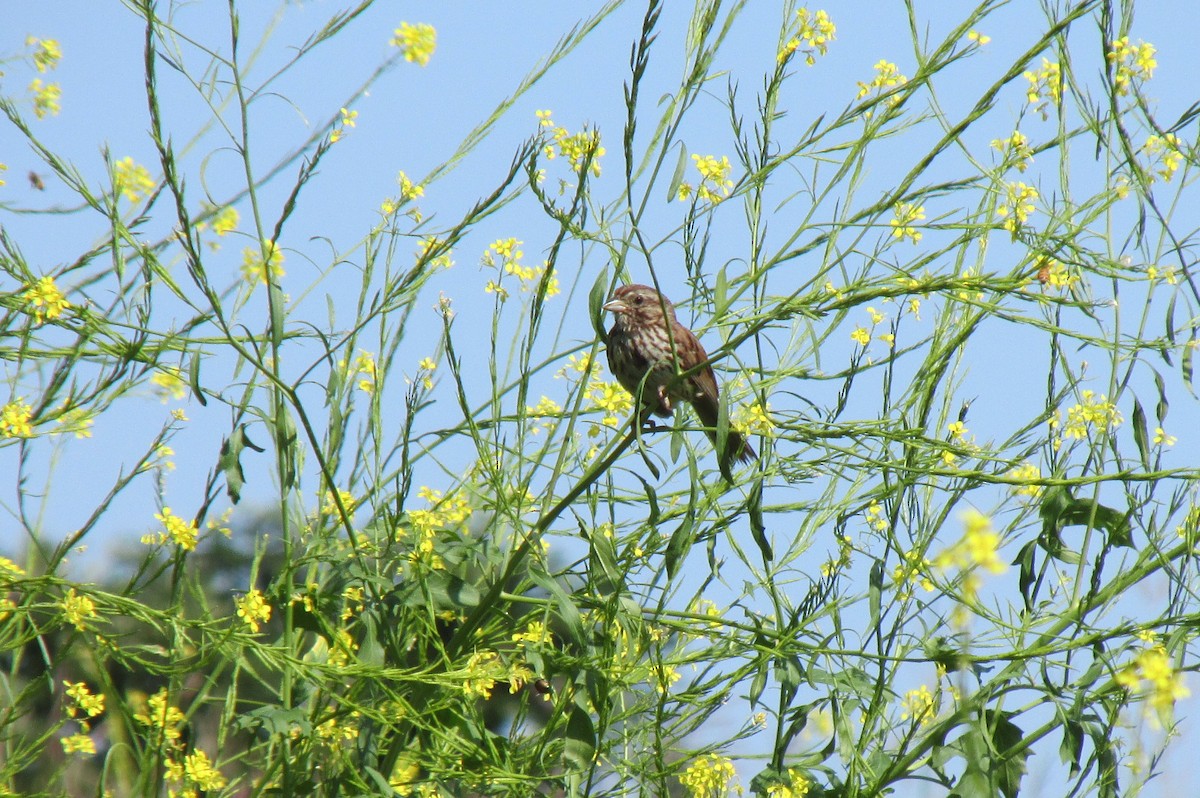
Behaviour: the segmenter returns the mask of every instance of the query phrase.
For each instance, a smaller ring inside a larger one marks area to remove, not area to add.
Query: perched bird
[[[651,412],[661,417],[671,417],[675,401],[683,400],[691,404],[710,438],[716,445],[719,410],[719,390],[713,369],[709,364],[682,379],[676,376],[708,361],[707,353],[695,335],[677,320],[673,304],[648,285],[633,284],[619,287],[602,308],[615,314],[615,322],[608,334],[607,355],[611,371],[623,387],[636,397],[641,390],[642,417]],[[721,471],[733,457],[748,462],[756,458],[755,451],[741,433],[729,428]]]

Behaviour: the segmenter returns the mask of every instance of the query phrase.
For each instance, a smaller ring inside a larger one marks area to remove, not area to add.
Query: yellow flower
[[[858,82],[859,90],[856,98],[861,99],[866,97],[873,92],[880,94],[886,94],[906,84],[909,79],[900,73],[896,64],[882,59],[874,65],[876,74],[870,83]],[[898,105],[903,99],[903,93],[897,93],[889,99],[889,103],[894,106]]]
[[[261,592],[256,589],[252,589],[245,595],[235,599],[236,613],[255,634],[260,631],[260,623],[265,623],[269,621],[272,609]]]
[[[451,259],[452,249],[445,241],[435,236],[426,236],[421,239],[416,255],[419,261],[426,262],[432,269],[449,269],[455,264]]]
[[[277,280],[285,275],[282,265],[284,261],[284,255],[275,242],[264,239],[260,249],[244,248],[242,253],[243,259],[241,270],[243,277],[249,282],[260,282],[265,285],[272,280]]]
[[[179,400],[185,397],[187,392],[187,384],[178,368],[171,366],[164,366],[154,373],[150,381],[154,387],[154,393],[159,396],[164,405],[169,399]]]
[[[421,185],[414,184],[404,171],[399,171],[397,179],[401,189],[401,200],[407,201],[424,196],[424,189]]]
[[[1024,172],[1033,161],[1032,151],[1025,136],[1017,130],[1007,139],[996,139],[991,142],[991,147],[1002,153],[1005,165],[1011,165],[1016,167],[1018,171]]]
[[[716,754],[698,756],[679,777],[680,783],[693,798],[723,798],[727,793],[729,782],[737,776],[732,760]]]
[[[58,41],[53,39],[40,39],[29,35],[25,41],[26,46],[32,46],[34,50],[32,55],[35,67],[39,73],[45,73],[56,68],[62,57],[61,47]]]
[[[852,340],[864,346],[866,346],[870,341],[870,332],[866,329],[860,326],[855,329],[851,334]]]
[[[968,39],[981,46],[987,45],[991,41],[991,37],[974,30],[968,32]]]
[[[685,183],[681,184],[679,191],[680,199],[685,199],[694,191],[699,199],[714,203],[719,202],[729,196],[735,182],[728,177],[732,167],[726,155],[718,159],[714,156],[701,156],[693,153],[692,158],[697,169],[701,175],[701,181],[699,186],[695,188]]]
[[[156,513],[154,517],[164,525],[164,531],[159,534],[159,541],[164,542],[168,539],[172,540],[186,551],[191,551],[196,548],[198,533],[198,528],[194,520],[189,522],[174,514],[169,507],[164,507],[161,513]]]
[[[1015,234],[1018,228],[1027,222],[1028,218],[1036,209],[1034,202],[1039,196],[1037,189],[1022,182],[1005,183],[1005,198],[998,208],[998,214],[1003,220],[1002,227]]]
[[[814,15],[805,6],[796,11],[797,19],[794,26],[794,33],[781,49],[777,57],[781,63],[787,60],[798,50],[804,49],[806,65],[812,66],[815,62],[815,55],[827,55],[828,45],[836,36],[836,28],[825,10],[818,10]]]
[[[34,434],[32,424],[32,407],[19,398],[0,408],[0,435],[7,438],[12,437],[31,438]]]
[[[1170,435],[1165,432],[1162,427],[1156,427],[1153,441],[1155,445],[1173,446],[1177,441],[1176,436]]]
[[[96,717],[104,712],[105,696],[92,694],[85,682],[74,683],[64,680],[63,684],[66,688],[66,695],[72,699],[73,705],[68,708],[68,714],[74,718],[78,712],[82,711],[89,717]]]
[[[1183,162],[1180,138],[1175,134],[1169,133],[1163,136],[1150,135],[1142,150],[1153,159],[1158,159],[1158,168],[1154,170],[1157,175],[1169,182]]]
[[[775,425],[770,416],[770,403],[763,404],[757,402],[749,406],[739,407],[733,414],[730,421],[732,427],[743,434],[769,436],[774,434]]]
[[[1027,93],[1027,99],[1030,104],[1037,104],[1044,95],[1048,101],[1058,105],[1062,97],[1063,79],[1060,63],[1052,62],[1043,57],[1041,69],[1036,71],[1030,70],[1026,71],[1022,74],[1030,84]],[[1043,103],[1040,107],[1044,116],[1047,103]]]
[[[432,25],[421,23],[414,25],[403,21],[395,31],[390,44],[399,48],[407,62],[414,62],[423,67],[427,65],[436,48],[436,30]]]
[[[131,204],[137,204],[157,187],[146,168],[134,162],[133,157],[126,157],[113,164],[113,180],[114,192],[122,194]]]
[[[223,789],[227,783],[227,779],[216,769],[203,751],[197,750],[185,757],[184,764],[184,771],[187,784],[201,791],[213,791]]]
[[[574,171],[578,173],[582,171],[585,165],[590,163],[590,170],[595,176],[599,176],[601,172],[600,158],[606,154],[606,149],[600,144],[600,135],[598,131],[585,129],[572,136],[566,128],[556,127],[553,131],[550,141],[543,146],[543,154],[552,161],[558,154],[568,159]]]
[[[226,206],[216,213],[212,219],[212,229],[219,236],[224,236],[236,229],[240,220],[240,215],[236,208],[230,206]]]
[[[1142,41],[1135,45],[1131,45],[1128,37],[1121,37],[1111,42],[1111,48],[1105,57],[1115,66],[1114,85],[1119,95],[1127,95],[1134,81],[1145,81],[1151,79],[1157,66],[1156,49],[1152,44]]]
[[[95,754],[96,750],[94,742],[87,734],[75,734],[60,739],[63,750],[63,753],[69,755],[74,753]]]
[[[98,617],[95,611],[95,604],[89,597],[77,594],[75,588],[71,588],[60,604],[62,610],[67,622],[71,624],[79,631],[86,631],[88,627],[88,622]]]
[[[34,79],[29,85],[29,90],[33,94],[34,112],[38,119],[43,119],[48,115],[58,115],[61,110],[61,87],[56,83],[45,84],[41,79]]]
[[[1037,480],[1041,478],[1040,468],[1031,463],[1024,463],[1008,471],[1006,476],[1015,480]],[[1014,485],[1012,489],[1016,495],[1038,497],[1042,491],[1042,487],[1034,484]]]
[[[369,394],[374,392],[377,380],[377,366],[373,355],[365,350],[360,350],[351,367],[352,376],[359,376],[357,387],[364,392]]]
[[[912,719],[915,723],[923,725],[932,721],[936,714],[937,709],[934,696],[925,684],[917,689],[907,691],[902,702],[903,712],[900,720]]]
[[[155,695],[146,699],[144,707],[134,715],[134,720],[143,725],[160,731],[166,740],[178,740],[182,734],[178,727],[186,720],[184,713],[178,708],[170,705],[166,688],[161,688]]]
[[[899,239],[909,238],[915,244],[921,240],[923,234],[914,227],[914,223],[922,221],[926,218],[924,207],[906,203],[898,203],[894,210],[894,217],[890,222],[893,237]]]

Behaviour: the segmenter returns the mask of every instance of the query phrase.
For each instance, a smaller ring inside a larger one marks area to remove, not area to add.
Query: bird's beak
[[[628,306],[620,300],[616,299],[610,299],[607,303],[602,306],[603,310],[618,314],[624,313],[628,311]]]

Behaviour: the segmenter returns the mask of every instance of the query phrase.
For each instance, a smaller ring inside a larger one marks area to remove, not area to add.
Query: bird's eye
[[[643,301],[643,297],[639,294],[638,295],[634,295],[633,300],[634,305],[640,305]]]

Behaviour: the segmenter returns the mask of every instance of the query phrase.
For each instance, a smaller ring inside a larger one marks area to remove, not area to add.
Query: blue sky
[[[318,324],[327,325],[327,296],[338,309],[338,324],[347,324],[358,284],[330,264],[361,257],[360,242],[378,219],[381,200],[396,195],[399,170],[417,180],[445,162],[575,24],[599,3],[417,3],[377,4],[305,65],[274,82],[252,112],[252,159],[259,174],[314,135],[346,105],[358,113],[356,124],[323,161],[280,242],[287,253],[288,287],[308,288],[304,308]],[[35,134],[97,186],[106,181],[102,152],[155,164],[143,86],[142,27],[137,16],[118,3],[11,4],[0,53],[20,53],[27,35],[59,40],[65,56],[53,78],[63,85],[62,114],[34,124]],[[557,123],[575,131],[588,124],[600,130],[608,151],[593,190],[606,202],[620,193],[620,144],[625,115],[622,87],[643,8],[621,3],[590,37],[494,123],[486,139],[429,189],[419,205],[437,229],[496,186],[520,143],[536,133],[538,109],[551,109]],[[837,39],[813,69],[800,66],[781,99],[780,141],[799,135],[822,115],[833,116],[849,104],[880,58],[894,61],[906,75],[916,71],[903,3],[850,2],[825,5],[837,25]],[[117,473],[132,462],[178,403],[163,404],[148,391],[98,420],[92,438],[35,454],[33,474],[54,476],[43,524],[49,539],[58,539],[83,521]],[[50,173],[10,125],[0,129],[0,162],[8,164],[7,186],[0,190],[0,222],[36,270],[56,271],[103,237],[107,220],[84,208],[53,178],[42,193],[28,188],[26,172]],[[483,223],[455,254],[456,266],[430,286],[428,316],[417,319],[400,355],[399,377],[432,351],[440,323],[431,306],[439,290],[454,296],[458,328],[489,323],[493,306],[477,261],[493,239],[520,238],[532,264],[543,258],[557,230],[544,216],[519,203]],[[755,0],[747,5],[715,67],[722,71],[680,137],[690,154],[733,154],[725,96],[734,84],[747,113],[774,61],[782,13],[779,4]],[[225,203],[245,177],[223,131],[213,128],[190,140],[210,114],[189,82],[160,62],[159,77],[168,127],[186,168],[193,198]],[[1155,2],[1139,7],[1132,35],[1155,43],[1159,66],[1152,85],[1160,119],[1171,120],[1194,102],[1194,77],[1200,69],[1190,2]],[[986,367],[964,373],[962,395],[976,397],[971,426],[984,438],[1009,432],[1011,407],[1037,390],[1004,392],[1004,386],[1022,385],[1030,369],[1022,353],[1028,332],[998,323],[979,356]],[[966,65],[939,82],[937,100],[950,118],[963,113],[985,84],[1033,42],[1041,28],[1041,3],[1025,0],[1001,7],[984,31],[992,41]],[[293,4],[250,3],[241,10],[242,51],[247,58],[267,29],[271,37],[248,71],[247,83],[258,86],[339,4],[314,2]],[[167,502],[192,508],[230,420],[227,411],[185,403],[192,422],[175,440],[177,470],[164,478]],[[590,343],[593,334],[585,312],[587,289],[609,260],[602,246],[577,246],[558,265],[564,293],[550,304],[559,346]],[[643,97],[642,135],[652,129],[663,95],[679,82],[688,8],[668,2]],[[645,234],[659,245],[650,256],[673,299],[687,295],[676,232],[683,212],[665,200],[648,213]],[[924,129],[903,140],[881,142],[859,189],[867,205],[903,174],[933,135]],[[105,547],[154,526],[148,512],[156,487],[148,482],[126,496],[92,538],[83,568]],[[438,49],[427,68],[400,62],[360,94],[374,67],[394,53],[387,42],[401,21],[430,23],[438,30]],[[175,21],[196,43],[227,51],[229,32],[224,3],[201,2],[179,8]],[[735,216],[718,225],[711,261],[734,270],[745,267],[744,235]],[[937,40],[958,23],[958,3],[918,3],[919,34]],[[269,456],[247,458],[247,505],[273,498]],[[779,247],[809,209],[804,198],[788,196],[770,211]],[[1006,136],[1024,101],[1019,80],[999,95],[991,135]],[[265,217],[272,220],[297,170],[293,162],[261,194]],[[1180,434],[1177,460],[1197,451],[1182,431],[1196,429],[1195,406],[1174,406],[1171,427]],[[234,279],[247,238],[227,241],[211,262]],[[0,85],[12,97],[34,76],[27,66],[10,61]],[[823,369],[842,368],[852,347],[847,340],[822,350]],[[817,405],[832,403],[836,386],[813,383],[802,390]],[[169,232],[171,215],[162,212],[139,232],[151,240]],[[1101,182],[1104,164],[1088,163],[1079,147],[1072,168]],[[466,464],[451,459],[423,476],[435,485]],[[156,321],[164,328],[182,308],[165,298]],[[1078,54],[1077,68],[1100,71],[1100,52]],[[647,280],[645,258],[633,255],[627,265],[634,280]],[[822,254],[814,251],[796,264],[796,283]],[[187,50],[190,70],[199,75],[205,64],[194,46]],[[16,467],[14,449],[0,451],[0,473]],[[0,553],[16,554],[22,542],[0,535]],[[974,154],[987,154],[987,136],[972,130]],[[252,326],[264,317],[251,306],[243,319]],[[879,375],[868,375],[855,387],[870,391]],[[1071,36],[1083,39],[1086,21]],[[468,352],[477,364],[487,353]]]

